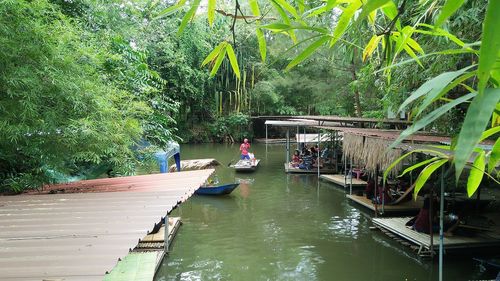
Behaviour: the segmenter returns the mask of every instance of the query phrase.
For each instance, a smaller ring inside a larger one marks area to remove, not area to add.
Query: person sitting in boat
[[[295,168],[299,167],[301,160],[300,154],[299,150],[295,150],[293,155],[292,157],[292,161],[290,163],[291,166]]]
[[[310,170],[312,169],[313,161],[313,157],[311,156],[311,152],[308,150],[306,150],[305,154],[302,158],[302,161],[300,165],[299,163],[299,168],[302,169]]]
[[[250,160],[250,158],[248,150],[250,149],[250,145],[247,138],[245,138],[243,142],[240,146],[241,156],[241,160],[246,160],[244,159]]]
[[[432,215],[431,212],[430,199],[431,198],[427,197],[424,199],[424,203],[417,216],[410,220],[407,224],[410,223],[412,227],[415,231],[424,233],[429,234],[431,229],[430,216],[432,219],[432,227],[433,233],[439,232],[439,219],[438,215],[439,201],[434,199],[432,209]],[[453,236],[453,232],[459,225],[459,220],[457,215],[453,214],[449,214],[443,217],[443,231],[445,236]]]
[[[378,187],[377,193],[378,193],[375,199],[374,198],[375,203],[380,204],[384,203],[385,204],[392,203],[390,202],[394,201],[394,197],[391,195],[389,186],[385,186],[384,188],[381,182]]]

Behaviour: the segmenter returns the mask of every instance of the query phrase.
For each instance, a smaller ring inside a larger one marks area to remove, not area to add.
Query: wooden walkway
[[[405,225],[412,217],[395,217],[393,218],[373,218],[372,220],[375,225],[380,228],[388,231],[412,243],[421,248],[428,250],[431,248],[430,235],[413,230]],[[458,236],[444,237],[444,245],[445,249],[472,248],[491,246],[500,246],[500,234],[498,233],[484,231],[482,232],[478,232],[476,236],[470,237]],[[439,234],[433,234],[433,246],[435,250],[439,246]]]
[[[396,212],[403,213],[418,213],[423,204],[423,198],[418,197],[417,201],[412,200],[400,203],[396,205],[389,205],[385,204],[382,210],[382,205],[377,205],[377,209],[379,213],[383,211],[383,213],[398,213]],[[354,202],[359,204],[375,212],[375,206],[372,201],[364,196],[360,196],[352,194],[353,195],[346,195],[346,197]]]
[[[331,182],[337,185],[344,187],[349,187],[351,183],[351,179],[349,178],[345,179],[345,175],[335,174],[333,175],[320,175],[320,179],[322,179],[326,181]],[[352,187],[355,188],[366,188],[367,182],[363,180],[354,178],[352,178]]]
[[[131,177],[97,179],[47,187],[44,192],[56,191],[56,194],[35,194],[11,196],[0,196],[0,280],[102,280],[107,272],[112,270],[119,258],[123,258],[137,245],[137,241],[146,235],[161,218],[182,202],[188,199],[194,192],[215,170],[205,170]]]
[[[318,173],[318,169],[314,167],[310,170],[295,168],[296,167],[291,167],[291,165],[287,163],[284,163],[284,168],[286,173],[291,173],[310,174],[316,174]],[[320,174],[331,174],[335,172],[335,170],[333,169],[329,169],[324,168],[320,169]]]

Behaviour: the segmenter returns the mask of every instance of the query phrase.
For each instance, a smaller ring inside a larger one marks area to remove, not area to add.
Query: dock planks
[[[430,235],[428,234],[418,232],[410,228],[405,226],[406,222],[412,218],[410,217],[394,217],[392,218],[373,218],[372,221],[378,227],[386,230],[418,246],[429,250],[431,245],[430,242]],[[479,232],[475,237],[466,237],[457,235],[449,237],[444,237],[444,245],[445,249],[472,248],[490,246],[500,246],[500,234],[492,232]],[[439,246],[439,234],[433,234],[433,246],[435,250]]]
[[[335,174],[333,175],[320,175],[320,178],[326,181],[331,182],[337,185],[344,187],[349,187],[351,183],[351,179],[352,181],[352,187],[361,188],[365,188],[367,184],[367,182],[363,180],[355,178],[345,178],[345,175]]]
[[[420,209],[423,204],[423,200],[419,197],[417,201],[411,200],[406,202],[402,202],[396,205],[391,205],[385,204],[383,210],[384,213],[407,212],[412,212],[417,213]],[[354,202],[359,204],[370,209],[371,210],[375,211],[375,206],[372,201],[364,196],[360,196],[352,194],[350,195],[346,195],[346,197]],[[380,213],[382,210],[382,205],[377,205],[377,209]]]

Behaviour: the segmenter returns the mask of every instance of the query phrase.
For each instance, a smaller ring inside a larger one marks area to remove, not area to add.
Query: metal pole
[[[383,185],[382,200],[382,209],[381,214],[384,214],[385,200],[386,185],[386,181],[384,180],[383,180]],[[378,178],[377,179],[378,181]]]
[[[347,182],[347,156],[343,151],[344,165],[344,192],[346,192]]]
[[[440,231],[439,258],[439,281],[443,281],[443,270],[444,238],[444,225],[443,227],[444,223],[443,224],[444,218],[443,219],[444,213],[444,166],[442,166],[441,171],[441,180],[440,201]]]
[[[297,133],[296,138],[297,146],[297,150],[301,151],[300,150],[300,145],[299,147],[300,143],[300,135],[299,126],[297,126]]]
[[[289,129],[287,126],[287,130],[286,139],[287,137],[286,144],[286,164],[288,168],[290,163],[289,156],[290,158],[289,153],[290,146],[289,133]]]
[[[317,156],[317,169],[318,179],[319,181],[320,173],[320,156],[319,149],[321,141],[321,130],[318,130],[318,140],[317,145],[318,143]]]
[[[266,154],[267,156],[268,142],[268,126],[266,123],[265,127],[266,141],[265,140],[266,146]]]
[[[169,243],[168,239],[169,233],[169,224],[168,213],[165,215],[164,222],[165,231],[164,236],[164,249],[165,253],[168,253],[169,251]]]
[[[350,195],[352,195],[352,179],[353,175],[352,166],[352,156],[350,159]]]

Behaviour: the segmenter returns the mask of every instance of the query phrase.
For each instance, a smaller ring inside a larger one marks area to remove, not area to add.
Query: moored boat
[[[230,166],[233,167],[236,171],[241,172],[251,172],[255,171],[258,166],[260,162],[260,159],[257,159],[253,160],[240,160],[236,163]]]
[[[237,187],[238,187],[239,183],[232,183],[230,184],[216,185],[212,186],[208,185],[206,186],[202,186],[194,192],[196,193],[194,194],[201,195],[225,195],[229,194]]]

